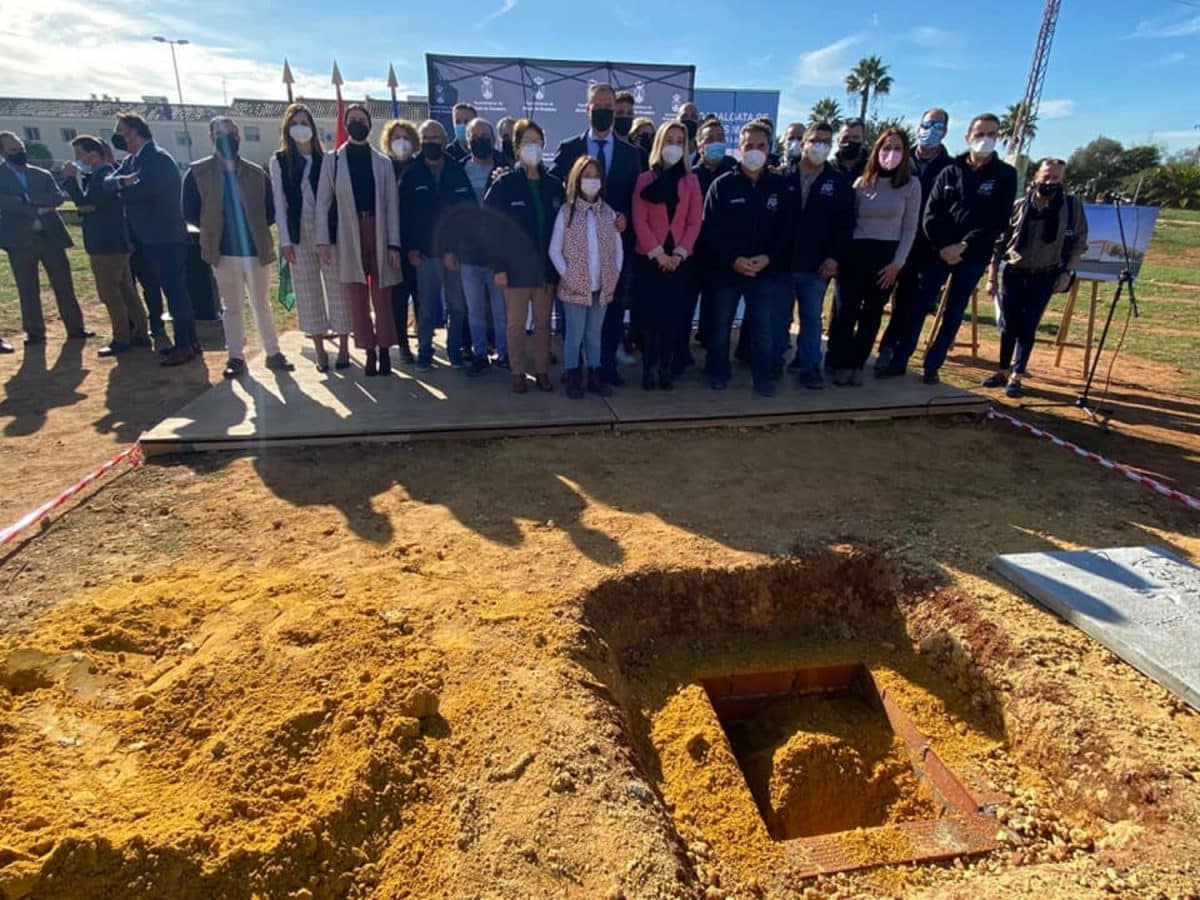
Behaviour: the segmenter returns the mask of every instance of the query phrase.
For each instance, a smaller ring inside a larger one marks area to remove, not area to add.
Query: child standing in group
[[[588,366],[587,391],[603,396],[611,396],[611,388],[599,378],[601,335],[606,307],[612,300],[623,263],[623,245],[616,227],[616,212],[605,202],[602,169],[596,157],[584,156],[576,161],[568,176],[565,203],[558,212],[549,249],[550,257],[561,278],[557,295],[563,301],[566,321],[564,348],[568,398],[580,399],[584,396],[581,356],[581,347]]]

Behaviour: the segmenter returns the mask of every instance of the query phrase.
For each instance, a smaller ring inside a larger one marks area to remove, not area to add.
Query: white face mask
[[[809,161],[817,166],[825,163],[831,151],[831,145],[827,143],[814,143],[809,145],[806,154]]]
[[[787,143],[787,154],[789,158],[794,159],[798,158],[802,155],[803,141],[793,139]]]
[[[582,194],[586,199],[591,200],[598,196],[602,184],[601,179],[595,178],[582,178],[580,181],[580,189]]]
[[[289,127],[289,134],[294,141],[299,144],[303,144],[311,140],[313,133],[311,126],[300,124],[294,124]]]
[[[676,165],[682,159],[684,150],[682,146],[678,145],[663,145],[661,153],[663,164],[668,167]]]
[[[756,149],[742,151],[742,163],[743,167],[752,172],[762,169],[766,162],[767,156],[765,152]]]
[[[390,147],[394,155],[400,160],[406,160],[412,155],[412,146],[410,141],[406,138],[398,138],[390,141]]]
[[[520,159],[523,164],[527,166],[535,166],[541,161],[543,149],[542,145],[538,144],[525,144],[520,147],[519,152]]]
[[[78,172],[82,175],[90,175],[93,170],[92,166],[82,161],[76,161],[75,166]]]
[[[988,136],[989,137],[980,137],[971,141],[969,146],[972,152],[977,155],[982,156],[988,155],[994,152],[996,144],[996,138]]]

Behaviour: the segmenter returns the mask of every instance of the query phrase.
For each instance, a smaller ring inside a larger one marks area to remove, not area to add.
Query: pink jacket
[[[666,204],[650,204],[641,198],[641,192],[657,175],[652,169],[638,176],[633,197],[632,218],[636,239],[636,251],[640,254],[647,255],[656,248],[662,247],[669,232],[673,235],[676,247],[684,250],[689,258],[692,254],[701,229],[703,200],[701,196],[699,180],[695,174],[689,173],[679,180],[680,201],[676,206],[674,218],[668,223]]]

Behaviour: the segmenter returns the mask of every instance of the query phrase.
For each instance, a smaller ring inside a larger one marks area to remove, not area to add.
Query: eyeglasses
[[[920,127],[930,130],[945,130],[946,124],[940,120],[925,120],[920,123]]]

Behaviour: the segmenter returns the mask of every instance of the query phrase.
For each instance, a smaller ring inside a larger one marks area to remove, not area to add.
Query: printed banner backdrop
[[[635,97],[636,115],[648,117],[659,123],[673,118],[680,105],[692,98],[696,67],[649,64],[449,56],[426,54],[430,116],[443,124],[452,135],[452,107],[459,102],[469,102],[481,116],[494,123],[505,116],[533,118],[545,130],[548,156],[564,138],[583,133],[586,127],[586,94],[589,83],[608,82],[617,90],[629,90]]]
[[[1088,245],[1081,258],[1077,273],[1080,279],[1103,281],[1116,281],[1125,265],[1120,226],[1124,227],[1125,240],[1128,247],[1131,273],[1137,277],[1152,235],[1159,210],[1155,207],[1125,206],[1085,203],[1084,208],[1088,225]]]
[[[695,92],[695,102],[703,115],[716,114],[725,126],[726,141],[730,148],[736,147],[741,127],[755,118],[766,116],[774,123],[778,132],[782,127],[778,120],[780,92],[771,90],[750,90],[697,88]]]

